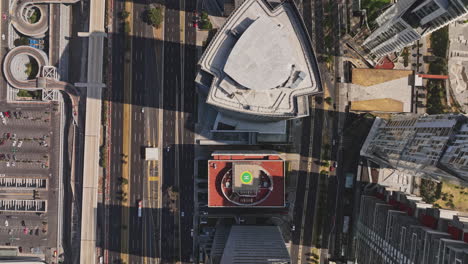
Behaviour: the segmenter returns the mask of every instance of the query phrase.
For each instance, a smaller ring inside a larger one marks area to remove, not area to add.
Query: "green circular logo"
[[[241,177],[241,182],[244,184],[248,184],[252,183],[253,179],[252,173],[248,171],[243,171],[245,172],[241,173],[240,179]]]

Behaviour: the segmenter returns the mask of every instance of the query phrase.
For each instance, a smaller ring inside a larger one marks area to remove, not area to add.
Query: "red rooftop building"
[[[278,153],[270,151],[224,151],[212,153],[213,159],[208,161],[208,207],[285,207],[285,201],[284,160],[282,160]]]

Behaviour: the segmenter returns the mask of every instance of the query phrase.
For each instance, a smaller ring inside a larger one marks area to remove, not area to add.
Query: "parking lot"
[[[60,154],[59,148],[60,140],[60,108],[57,102],[31,105],[15,104],[1,104],[0,109],[0,246],[15,246],[23,253],[44,255],[50,261],[54,254],[57,241],[57,203]]]

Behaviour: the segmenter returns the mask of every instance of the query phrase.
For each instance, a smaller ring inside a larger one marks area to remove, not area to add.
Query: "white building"
[[[400,171],[409,173],[415,176],[430,177],[437,180],[445,179],[451,181],[468,185],[468,118],[463,115],[448,114],[444,115],[395,115],[388,121],[377,118],[361,150],[361,155],[367,157],[383,166],[394,168]]]
[[[308,34],[304,26],[299,12],[292,2],[286,1],[274,8],[263,0],[246,0],[227,20],[211,41],[199,62],[200,69],[196,79],[197,87],[200,93],[206,95],[206,103],[216,107],[220,113],[212,130],[218,130],[222,127],[229,126],[231,130],[278,134],[286,134],[286,124],[285,120],[309,116],[309,105],[308,96],[321,92],[319,72]]]
[[[423,37],[468,13],[468,0],[399,0],[376,19],[378,27],[363,43],[364,46],[370,54],[380,57],[392,52],[398,51]]]

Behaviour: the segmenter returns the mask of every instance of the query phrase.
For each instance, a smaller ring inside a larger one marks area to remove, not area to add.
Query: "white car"
[[[13,147],[16,147],[17,141],[15,139],[12,144]]]
[[[18,148],[22,148],[21,147],[23,143],[23,141],[19,141],[18,144]]]
[[[6,38],[5,34],[2,34],[1,38],[3,39],[1,40],[5,40]]]
[[[5,220],[5,226],[8,227],[9,225],[9,224],[8,220]]]
[[[6,165],[8,167],[10,167],[10,162],[7,162]]]
[[[185,215],[183,211],[181,213],[181,217],[185,217],[183,216]]]

